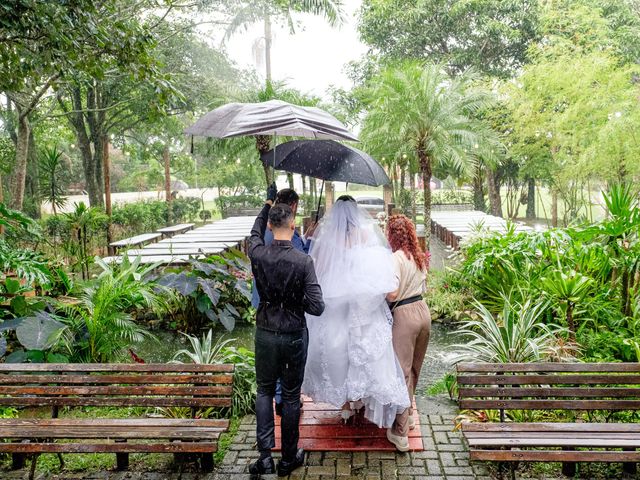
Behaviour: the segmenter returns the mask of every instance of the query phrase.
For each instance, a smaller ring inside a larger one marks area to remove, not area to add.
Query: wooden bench
[[[188,231],[194,228],[195,224],[191,223],[184,224],[179,224],[158,229],[157,232],[162,234],[163,238],[167,237],[171,237],[176,234],[180,234]]]
[[[148,243],[156,241],[162,236],[162,233],[146,233],[148,234],[143,234],[124,239],[112,243],[109,245],[116,250],[123,247],[129,247],[142,246]]]
[[[57,453],[63,465],[61,453],[116,453],[117,469],[127,469],[129,453],[145,452],[156,453],[193,454],[204,471],[213,469],[213,454],[217,449],[218,436],[228,428],[228,420],[206,419],[196,418],[197,410],[211,407],[231,408],[234,365],[154,364],[0,364],[0,405],[22,408],[51,407],[51,418],[32,418],[0,419],[0,453],[12,453],[14,469],[23,468],[26,455],[33,455],[30,478],[34,476],[37,456],[42,453]],[[142,418],[60,418],[66,407],[141,407]],[[187,407],[189,418],[161,418],[153,407]]]
[[[625,473],[634,473],[640,456],[640,423],[609,423],[612,413],[619,411],[640,410],[640,363],[554,363],[500,364],[460,363],[457,367],[458,399],[460,408],[471,410],[493,410],[499,413],[500,423],[462,423],[462,431],[469,446],[471,460],[506,462],[532,461],[537,462],[563,462],[563,474],[571,476],[576,474],[576,462],[622,462]],[[506,412],[511,410],[558,412],[566,414],[568,422],[506,422]],[[590,422],[585,414],[597,411],[607,411],[606,422]],[[512,477],[515,466],[512,462]]]

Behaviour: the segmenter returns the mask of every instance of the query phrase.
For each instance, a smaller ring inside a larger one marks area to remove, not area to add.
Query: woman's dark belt
[[[415,296],[409,297],[399,301],[393,302],[388,302],[389,307],[392,312],[396,308],[400,306],[406,305],[417,302],[422,300],[422,296],[421,295],[417,295]]]

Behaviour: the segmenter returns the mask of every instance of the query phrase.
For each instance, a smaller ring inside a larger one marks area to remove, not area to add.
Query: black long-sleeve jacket
[[[259,328],[280,332],[293,332],[302,330],[306,327],[305,312],[315,316],[321,315],[325,307],[313,264],[311,257],[293,248],[290,241],[274,240],[272,244],[265,246],[264,238],[270,207],[267,203],[256,219],[251,232],[248,250],[255,282],[260,298],[257,314],[256,323]]]

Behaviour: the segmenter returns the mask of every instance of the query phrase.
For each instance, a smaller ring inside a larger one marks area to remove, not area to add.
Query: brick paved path
[[[440,396],[435,399],[416,398],[421,417],[421,426],[425,451],[405,454],[389,452],[308,452],[306,466],[291,474],[291,479],[310,480],[340,479],[383,480],[391,479],[406,480],[492,480],[483,466],[477,465],[471,466],[459,433],[453,431],[454,426],[453,422],[457,411],[456,405]],[[255,460],[257,453],[254,447],[255,441],[255,417],[249,416],[244,419],[234,442],[214,478],[218,480],[251,478],[247,472],[248,464]]]

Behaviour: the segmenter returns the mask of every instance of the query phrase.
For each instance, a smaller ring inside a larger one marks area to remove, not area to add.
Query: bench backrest
[[[130,406],[153,407],[231,407],[231,402],[234,365],[155,364],[10,364],[0,364],[0,405],[13,406],[50,406],[55,408],[65,406]]]
[[[629,410],[640,409],[640,363],[517,363],[497,364],[475,363],[459,363],[457,367],[458,398],[460,409],[532,410]]]

